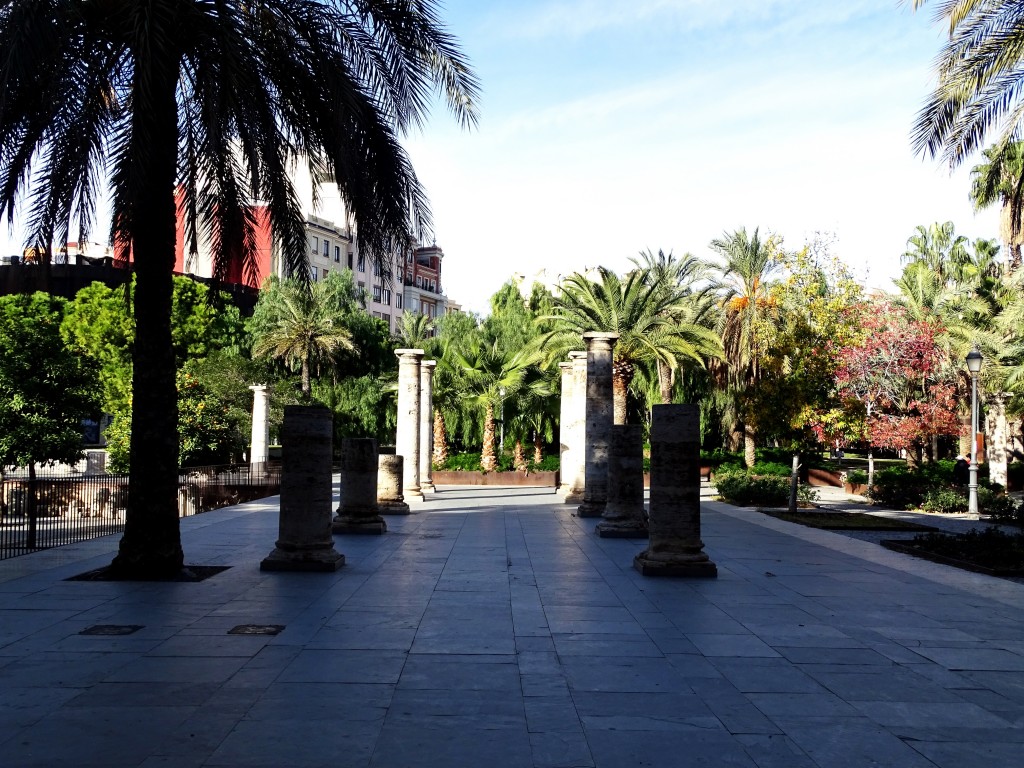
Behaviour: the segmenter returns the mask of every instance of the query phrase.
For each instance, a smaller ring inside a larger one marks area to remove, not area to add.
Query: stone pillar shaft
[[[378,455],[376,439],[371,438],[344,438],[340,444],[339,505],[333,523],[333,532],[345,534],[383,534],[387,528],[385,521],[379,515],[377,505],[377,485]]]
[[[435,360],[421,362],[420,371],[419,434],[419,479],[421,491],[431,492],[435,490],[432,480],[433,432],[433,412],[432,385],[434,370],[437,364]]]
[[[572,363],[572,373],[569,424],[570,446],[570,462],[567,472],[569,486],[567,490],[566,503],[583,501],[585,488],[585,441],[587,374],[587,353],[583,351],[575,351],[568,354]]]
[[[608,495],[602,523],[598,524],[595,531],[602,537],[625,538],[646,538],[648,534],[644,505],[643,460],[643,428],[639,425],[613,425],[611,432],[608,471]]]
[[[404,496],[402,492],[404,458],[400,455],[389,453],[382,453],[378,457],[377,494],[377,504],[380,514],[410,514],[410,507],[404,500]]]
[[[649,532],[649,548],[635,557],[634,566],[645,575],[716,577],[717,567],[703,551],[700,528],[700,499],[699,410],[696,405],[663,404],[653,406],[651,434],[651,478]]]
[[[612,367],[614,345],[619,335],[614,333],[587,332],[583,336],[587,349],[586,406],[585,431],[585,486],[583,503],[578,507],[577,515],[581,517],[596,517],[603,514],[607,499],[608,477],[608,449],[613,416]]]
[[[571,425],[573,388],[572,385],[572,362],[560,362],[559,366],[560,372],[560,401],[559,424],[560,448],[559,454],[560,464],[560,479],[558,492],[567,497],[571,483],[570,468],[573,460],[572,429]]]
[[[269,410],[269,394],[267,385],[255,385],[248,387],[254,392],[252,415],[251,438],[249,460],[251,465],[262,465],[266,463],[268,458],[269,430],[268,414]]]
[[[344,557],[334,549],[331,524],[332,504],[331,464],[333,423],[330,410],[319,406],[286,406],[282,429],[282,471],[280,501],[279,534],[275,549],[261,563],[261,570],[316,571],[334,571],[344,564]]]
[[[408,499],[422,499],[423,495],[420,486],[419,468],[420,460],[420,364],[424,351],[420,349],[398,349],[394,351],[399,360],[397,409],[396,454],[403,456],[403,495]]]

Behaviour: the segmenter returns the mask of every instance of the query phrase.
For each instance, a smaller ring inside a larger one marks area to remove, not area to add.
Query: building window
[[[311,266],[310,269],[311,279],[312,281],[316,281],[318,276],[317,268],[315,266]]]
[[[386,288],[381,288],[381,303],[390,306],[391,302],[391,290]]]
[[[336,263],[340,263],[340,246],[335,245],[337,246],[334,246],[334,260]]]
[[[391,314],[381,313],[381,319],[385,321],[388,326],[389,332],[391,328]]]
[[[365,268],[365,256],[361,253],[358,258],[357,265],[357,271],[361,273],[365,273],[366,269]]]
[[[347,265],[349,270],[352,270],[354,264],[353,259],[354,255],[352,252],[348,252],[347,257]]]
[[[416,296],[411,296],[409,301],[408,308],[415,313],[418,309],[418,300]]]
[[[403,309],[403,294],[400,292],[395,294],[395,305],[396,309]]]
[[[329,272],[330,271],[326,268],[325,267],[322,271],[322,279],[325,280],[327,279]]]
[[[417,288],[422,287],[422,277],[418,274],[415,279],[415,284]]]
[[[430,291],[435,292],[436,292],[436,284],[434,280],[430,280],[430,284],[429,287]]]
[[[434,314],[434,304],[423,304],[423,313],[428,317],[433,318]]]
[[[311,239],[311,252],[316,255],[319,251],[319,239],[314,236]]]
[[[330,249],[329,242],[325,237],[322,243],[322,254],[324,258],[329,258]]]

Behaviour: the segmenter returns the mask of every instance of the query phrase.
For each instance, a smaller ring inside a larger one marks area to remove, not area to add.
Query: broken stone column
[[[332,527],[334,534],[363,534],[380,535],[387,531],[386,523],[379,514],[377,500],[378,453],[376,440],[371,438],[346,438],[341,441],[340,452],[339,503]]]
[[[421,363],[420,370],[420,390],[419,413],[420,417],[419,432],[419,478],[421,492],[432,492],[436,490],[432,482],[433,426],[432,382],[434,370],[437,364],[437,360],[426,360]]]
[[[561,465],[561,473],[564,490],[564,499],[566,503],[579,503],[583,501],[585,488],[585,440],[587,353],[582,351],[569,352],[572,371],[570,384],[569,409],[567,427],[568,463]]]
[[[269,406],[269,394],[267,385],[254,385],[249,387],[254,393],[252,413],[251,439],[249,457],[251,472],[256,473],[264,470],[268,459],[269,431],[269,422],[268,418]]]
[[[584,435],[585,464],[584,475],[585,479],[584,498],[576,513],[578,517],[597,517],[603,514],[607,499],[608,477],[608,451],[613,415],[612,370],[613,348],[619,334],[602,332],[589,332],[582,334],[587,348],[585,430]]]
[[[617,538],[648,538],[648,532],[644,504],[643,463],[643,429],[641,425],[613,425],[609,447],[607,500],[602,522],[596,526],[596,531],[600,537]]]
[[[423,496],[419,481],[420,421],[420,361],[425,352],[420,349],[398,349],[394,351],[399,360],[397,410],[396,453],[404,457],[402,494],[408,500],[422,500]]]
[[[332,414],[327,408],[320,406],[285,406],[282,430],[282,470],[280,495],[279,536],[274,550],[261,563],[261,571],[335,571],[344,564],[344,556],[335,550],[332,532]]]
[[[649,547],[634,558],[634,567],[646,576],[717,577],[717,567],[703,551],[700,528],[700,503],[699,408],[691,404],[663,404],[652,407]]]
[[[404,456],[388,453],[383,453],[378,456],[377,493],[377,506],[380,514],[405,515],[410,514],[410,507],[404,500],[402,489]]]

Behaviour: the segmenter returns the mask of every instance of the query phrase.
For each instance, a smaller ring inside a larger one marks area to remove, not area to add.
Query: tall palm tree
[[[756,439],[752,413],[746,413],[741,401],[750,400],[762,378],[764,358],[775,331],[779,305],[770,290],[770,277],[778,267],[777,250],[772,237],[762,241],[757,228],[751,236],[742,228],[711,242],[710,247],[724,259],[720,285],[723,292],[719,328],[726,366],[724,374],[725,383],[738,401],[736,411],[742,420],[745,461],[748,467],[755,463]]]
[[[253,356],[280,359],[290,366],[298,365],[301,372],[301,390],[303,397],[308,399],[311,393],[311,376],[312,368],[330,360],[339,350],[352,348],[351,334],[344,324],[349,310],[331,289],[330,281],[317,282],[308,287],[293,278],[266,285],[260,303],[261,327],[257,328],[252,351]]]
[[[424,348],[429,340],[433,337],[434,331],[433,319],[426,315],[406,310],[401,316],[401,320],[395,333],[395,340],[405,348]]]
[[[918,225],[915,229],[915,234],[908,238],[907,249],[902,256],[903,263],[918,262],[924,263],[943,281],[962,281],[965,269],[969,268],[972,259],[967,238],[956,234],[953,222],[949,221],[942,223],[936,222],[929,226]]]
[[[670,294],[675,294],[675,299],[668,302],[670,309],[682,323],[714,327],[714,307],[713,286],[709,279],[711,270],[710,265],[688,252],[678,259],[671,251],[666,255],[660,248],[656,255],[648,249],[629,259],[636,269],[642,271],[648,284]],[[677,370],[671,367],[663,359],[656,359],[656,365],[659,397],[662,403],[670,403]]]
[[[1013,272],[1020,267],[1022,255],[1020,250],[1024,244],[1024,230],[1021,226],[1019,201],[1016,205],[1024,192],[1024,144],[1015,140],[1005,145],[996,145],[983,150],[986,162],[976,165],[971,171],[972,183],[970,197],[977,211],[998,203],[1000,207],[1000,236],[1006,247],[1008,269]]]
[[[74,220],[80,241],[88,239],[97,197],[105,181],[112,190],[111,239],[131,260],[136,276],[131,482],[125,532],[112,568],[124,574],[163,577],[180,572],[183,562],[177,508],[177,456],[175,371],[169,324],[177,213],[181,210],[191,249],[201,233],[210,236],[218,275],[223,275],[230,260],[254,253],[256,219],[252,203],[263,200],[274,236],[292,270],[306,275],[304,220],[289,170],[302,158],[316,179],[335,179],[357,225],[361,250],[378,260],[407,243],[411,229],[429,226],[426,197],[398,140],[407,128],[422,123],[433,91],[440,91],[458,120],[467,126],[475,121],[476,81],[450,35],[440,25],[434,1],[317,0],[128,0],[114,4],[103,0],[11,0],[0,7],[0,212],[12,222],[19,199],[29,199],[28,240],[34,244],[64,243]]]
[[[612,372],[615,424],[626,424],[627,396],[637,365],[644,361],[661,360],[671,368],[678,368],[682,360],[688,359],[701,366],[709,359],[722,353],[718,338],[712,329],[685,320],[679,305],[679,292],[663,290],[660,284],[652,281],[646,269],[633,270],[624,279],[602,266],[596,282],[580,274],[570,275],[562,284],[552,314],[540,319],[554,323],[556,329],[538,337],[537,346],[560,357],[571,350],[580,348],[583,333],[590,331],[618,333],[619,337],[615,345]]]

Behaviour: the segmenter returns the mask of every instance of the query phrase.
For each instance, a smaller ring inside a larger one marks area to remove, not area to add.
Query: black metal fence
[[[123,531],[128,495],[128,475],[78,475],[37,477],[34,481],[26,476],[8,475],[0,484],[0,560],[43,549],[65,545]],[[178,508],[181,518],[214,509],[278,494],[280,490],[280,464],[260,464],[190,468],[179,475]]]

